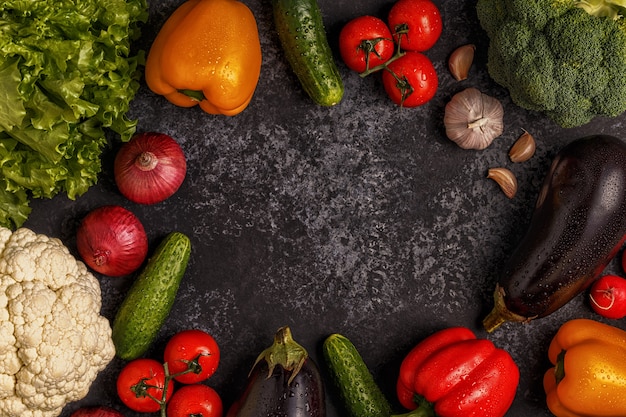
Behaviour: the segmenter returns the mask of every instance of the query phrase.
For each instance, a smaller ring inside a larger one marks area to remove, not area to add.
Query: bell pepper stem
[[[184,94],[194,100],[199,102],[205,100],[206,98],[204,95],[202,91],[186,89],[179,90],[179,92],[183,94]]]
[[[417,408],[406,413],[393,415],[389,417],[437,417],[437,416],[434,410],[434,404],[428,401],[422,396],[416,393],[415,393],[413,397],[413,401],[417,404]]]
[[[564,362],[565,358],[566,350],[562,350],[558,355],[557,358],[557,362],[555,365],[555,374],[556,384],[559,384],[564,377],[565,379],[565,371]]]
[[[423,408],[418,408],[409,412],[401,414],[397,414],[390,416],[393,417],[434,417],[436,416],[432,410],[427,410]]]

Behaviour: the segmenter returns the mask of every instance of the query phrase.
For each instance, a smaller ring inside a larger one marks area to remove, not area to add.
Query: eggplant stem
[[[494,292],[494,306],[491,312],[487,315],[483,321],[483,326],[488,333],[491,333],[501,325],[507,322],[527,322],[537,317],[525,317],[512,312],[506,308],[504,299],[505,295],[505,291],[498,283]]]
[[[267,362],[269,371],[268,378],[273,374],[274,368],[278,365],[282,366],[285,370],[292,372],[288,381],[288,386],[293,381],[308,358],[308,353],[306,349],[293,340],[290,328],[287,325],[278,329],[275,335],[273,344],[262,352],[257,358],[252,369],[263,359]]]

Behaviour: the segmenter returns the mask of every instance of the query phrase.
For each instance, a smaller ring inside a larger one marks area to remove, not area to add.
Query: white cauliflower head
[[[99,372],[109,364],[115,353],[109,321],[101,315],[101,293],[99,282],[81,261],[77,260],[59,240],[22,228],[15,231],[0,227],[0,417],[57,417],[67,403],[83,398]]]

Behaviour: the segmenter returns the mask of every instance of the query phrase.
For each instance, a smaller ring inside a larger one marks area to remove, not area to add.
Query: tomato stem
[[[155,401],[160,406],[160,417],[167,417],[166,410],[167,400],[167,396],[169,385],[174,378],[192,372],[198,374],[202,371],[202,367],[199,362],[200,358],[208,355],[200,352],[193,360],[185,361],[187,368],[179,373],[170,374],[167,361],[163,363],[165,377],[163,387],[146,384],[146,381],[151,378],[142,378],[135,384],[131,386],[131,390],[137,398],[147,397]],[[158,399],[147,391],[152,388],[162,391],[161,399]],[[202,417],[202,414],[190,414],[189,417]]]
[[[210,356],[210,354],[204,353],[200,353],[195,357],[191,360],[185,360],[181,359],[180,361],[186,364],[187,368],[184,370],[177,373],[171,374],[171,378],[175,378],[182,375],[190,373],[199,374],[202,372],[202,366],[199,362],[200,358],[204,356]]]
[[[158,401],[160,408],[160,417],[166,417],[166,410],[167,394],[169,386],[171,379],[171,374],[170,376],[167,362],[165,362],[164,365],[165,380],[162,392],[162,397],[160,401]]]
[[[390,59],[383,63],[370,69],[369,66],[369,54],[366,54],[366,70],[358,74],[363,78],[375,72],[382,70],[386,70],[390,72],[396,80],[396,86],[401,94],[400,108],[404,102],[415,90],[405,76],[401,78],[391,70],[388,67],[391,63],[400,58],[406,54],[401,47],[401,39],[408,34],[408,26],[405,24],[402,25],[398,25],[395,29],[397,38],[396,49],[394,54]],[[383,40],[383,38],[378,38],[379,40]]]
[[[400,101],[400,108],[407,98],[414,92],[414,88],[406,77],[406,76],[399,77],[397,74],[388,68],[384,68],[392,75],[396,81],[396,87],[400,92],[401,96]]]
[[[402,29],[400,27],[401,25],[395,29],[398,36],[398,40],[396,45],[396,49],[394,55],[390,59],[383,63],[379,65],[369,69],[369,54],[366,54],[366,70],[358,74],[363,78],[371,74],[387,68],[389,64],[390,64],[401,57],[405,55],[406,52],[402,51],[401,44],[402,35],[406,35],[408,28]],[[376,41],[381,41],[386,39],[384,38],[377,38],[372,40],[369,40],[369,42]]]
[[[153,400],[159,404],[160,408],[160,413],[161,417],[166,417],[165,411],[166,395],[169,381],[167,377],[168,377],[167,365],[165,365],[166,372],[165,373],[166,377],[163,388],[157,385],[150,385],[145,382],[151,378],[142,378],[135,384],[130,387],[130,390],[134,393],[137,398],[142,398],[147,397]],[[153,388],[157,390],[161,389],[163,393],[161,400],[152,395],[148,390]]]
[[[394,61],[405,55],[405,52],[399,51],[387,61],[386,62],[374,67],[370,69],[366,69],[365,71],[360,73],[359,75],[363,78],[373,73],[377,72],[381,70],[387,69],[388,65]]]
[[[369,39],[362,40],[357,48],[363,51],[365,56],[365,60],[366,66],[365,72],[368,72],[370,68],[370,54],[374,54],[377,58],[382,59],[381,55],[376,49],[377,44],[384,41],[394,41],[388,38],[382,37],[377,38]]]

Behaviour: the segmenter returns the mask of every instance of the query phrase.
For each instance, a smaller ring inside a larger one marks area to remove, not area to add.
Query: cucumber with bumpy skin
[[[156,249],[144,268],[134,282],[117,313],[112,326],[112,337],[116,350],[116,355],[125,360],[132,360],[146,352],[154,340],[170,312],[188,263],[191,250],[190,240],[187,236],[179,232],[172,232],[166,236]]]
[[[343,82],[329,45],[320,10],[317,0],[272,0],[274,21],[285,56],[292,69],[297,76],[305,92],[318,104],[324,106],[331,106],[340,102],[343,96],[344,90]]]
[[[332,334],[323,342],[323,354],[333,380],[348,413],[352,417],[390,417],[392,413],[391,407],[385,396],[376,383],[373,377],[356,348],[345,336],[338,334]]]

